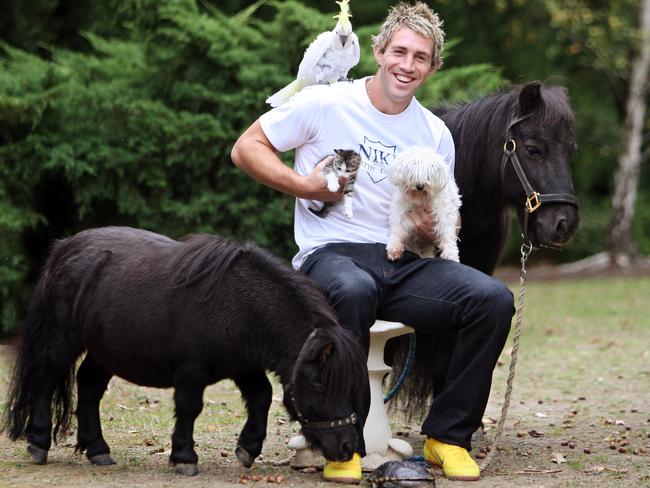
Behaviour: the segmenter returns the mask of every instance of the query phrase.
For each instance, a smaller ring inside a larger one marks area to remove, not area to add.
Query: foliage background
[[[209,232],[256,242],[289,259],[294,251],[292,235],[293,200],[252,181],[230,163],[229,152],[238,135],[266,109],[264,98],[292,79],[305,48],[317,33],[330,29],[337,6],[332,1],[138,0],[32,0],[0,4],[0,334],[12,331],[24,316],[30,293],[51,242],[85,228],[104,225],[132,225],[176,237],[192,232]],[[612,2],[535,0],[439,0],[428,3],[442,15],[449,40],[444,66],[421,91],[420,98],[427,106],[472,99],[512,83],[535,79],[568,87],[576,113],[579,150],[574,161],[574,181],[581,203],[582,225],[573,243],[563,254],[542,255],[540,259],[573,260],[604,249],[629,60],[634,50],[639,1],[617,0]],[[369,41],[392,1],[352,1],[353,22],[363,48],[361,64],[350,74],[357,78],[375,71]],[[642,253],[650,253],[650,182],[645,158],[635,224],[637,244]],[[516,237],[503,259],[507,262],[516,259]]]

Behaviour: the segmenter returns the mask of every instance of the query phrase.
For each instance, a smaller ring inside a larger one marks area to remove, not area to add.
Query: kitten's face
[[[339,149],[334,149],[335,157],[332,163],[337,171],[346,172],[353,172],[357,171],[360,165],[361,161],[360,155],[353,150]]]

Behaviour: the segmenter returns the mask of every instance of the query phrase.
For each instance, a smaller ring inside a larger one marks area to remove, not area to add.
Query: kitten
[[[340,187],[339,182],[339,177],[345,177],[346,181],[344,185],[344,213],[349,218],[353,218],[352,204],[353,188],[361,162],[361,158],[359,154],[353,150],[334,149],[335,154],[334,158],[325,165],[323,172],[327,180],[327,186],[330,191],[334,192],[338,191]],[[324,202],[323,207],[319,210],[308,208],[311,212],[320,217],[325,217],[337,202]]]

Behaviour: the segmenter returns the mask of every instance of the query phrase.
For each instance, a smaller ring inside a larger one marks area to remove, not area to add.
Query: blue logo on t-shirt
[[[389,164],[395,156],[396,149],[396,145],[386,145],[379,141],[373,141],[364,136],[364,142],[359,145],[359,153],[362,158],[362,162],[361,166],[365,169],[372,181],[376,184],[380,182],[386,178]]]

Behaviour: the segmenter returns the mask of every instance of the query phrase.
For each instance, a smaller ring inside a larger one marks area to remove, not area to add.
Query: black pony
[[[505,244],[510,225],[510,207],[515,209],[527,241],[534,246],[559,248],[569,242],[579,224],[578,207],[573,188],[569,158],[576,148],[572,111],[565,88],[541,85],[538,81],[484,97],[471,103],[433,110],[445,122],[453,136],[456,151],[455,176],[462,198],[461,216],[462,220],[459,247],[461,262],[489,274],[493,272]],[[437,336],[417,334],[417,347],[412,371],[399,395],[407,400],[409,413],[417,415],[425,412],[432,392],[440,391],[446,380],[446,373],[456,339],[456,334]],[[397,374],[403,367],[408,346],[407,340],[397,338],[387,349],[388,359],[393,354]]]
[[[332,460],[348,460],[354,452],[364,452],[362,429],[370,403],[364,354],[356,339],[339,325],[328,303],[310,281],[255,245],[236,245],[217,236],[195,235],[179,242],[147,231],[121,227],[90,229],[55,244],[36,288],[10,390],[5,425],[13,441],[25,432],[30,453],[35,462],[45,464],[52,439],[52,407],[55,415],[54,438],[66,432],[71,418],[75,360],[87,351],[76,375],[78,394],[76,413],[78,421],[77,447],[94,464],[114,464],[100,427],[99,404],[112,374],[137,384],[160,388],[173,387],[176,419],[170,459],[180,474],[197,475],[193,436],[194,421],[201,411],[205,387],[227,377],[235,381],[245,401],[249,416],[237,441],[236,456],[248,468],[261,452],[273,390],[264,371],[276,372],[284,388],[284,403],[292,418],[300,420],[306,438]]]
[[[468,104],[434,110],[447,125],[454,139],[456,150],[455,177],[462,197],[460,242],[459,247],[461,262],[490,274],[493,272],[505,244],[510,222],[509,208],[514,208],[523,227],[527,220],[526,238],[535,246],[559,248],[567,244],[577,229],[579,222],[579,215],[573,187],[569,160],[576,147],[573,123],[574,117],[564,88],[532,82],[504,92],[493,94]],[[517,170],[517,164],[523,174],[523,181]]]

